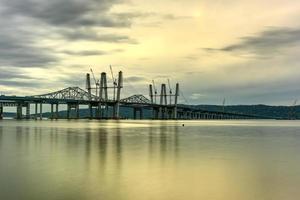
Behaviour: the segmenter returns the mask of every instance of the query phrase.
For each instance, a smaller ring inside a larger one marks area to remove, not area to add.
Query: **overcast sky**
[[[9,95],[28,95],[45,93],[71,86],[85,87],[85,74],[92,68],[98,78],[101,71],[108,71],[111,64],[116,72],[122,69],[125,77],[123,97],[136,93],[148,94],[148,84],[154,79],[157,85],[170,79],[172,84],[179,82],[184,96],[189,103],[200,104],[221,104],[225,97],[227,104],[279,104],[290,105],[295,99],[300,98],[300,1],[292,0],[138,0],[0,0],[0,92]]]

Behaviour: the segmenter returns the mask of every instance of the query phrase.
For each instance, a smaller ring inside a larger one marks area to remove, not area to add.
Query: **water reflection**
[[[244,199],[289,199],[300,194],[297,188],[300,184],[299,156],[300,148],[300,125],[291,127],[260,127],[199,125],[188,124],[183,128],[179,122],[143,122],[139,124],[128,122],[80,122],[68,121],[62,122],[58,120],[56,123],[50,122],[29,121],[18,124],[0,123],[0,195],[0,199],[16,199],[16,195],[9,188],[14,188],[18,193],[18,199],[156,199],[215,199],[220,200],[231,199],[235,200]]]
[[[96,151],[99,155],[99,163],[100,169],[104,170],[105,168],[106,161],[107,147],[108,142],[107,135],[108,134],[106,130],[107,129],[98,129],[98,151]]]
[[[0,150],[2,146],[3,134],[3,128],[4,127],[0,126]]]
[[[115,147],[115,154],[114,152],[116,159],[116,170],[120,172],[120,171],[122,167],[122,140],[121,129],[118,125],[115,130],[114,144],[111,146]]]

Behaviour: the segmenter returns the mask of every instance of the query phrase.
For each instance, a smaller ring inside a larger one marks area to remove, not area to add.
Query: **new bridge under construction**
[[[211,111],[198,109],[190,105],[178,104],[178,100],[180,92],[180,85],[176,82],[174,94],[168,81],[169,90],[167,93],[167,84],[164,83],[160,85],[160,93],[158,93],[154,81],[149,86],[149,98],[139,94],[135,94],[125,98],[121,98],[121,92],[125,89],[123,85],[123,73],[120,71],[117,78],[114,78],[111,68],[112,78],[112,85],[108,85],[107,76],[106,72],[101,72],[99,80],[96,80],[93,71],[86,74],[86,90],[76,87],[70,87],[57,91],[45,94],[30,96],[12,96],[0,95],[0,119],[3,119],[4,107],[16,107],[15,119],[43,119],[43,106],[47,104],[50,105],[50,119],[59,119],[63,117],[59,115],[59,109],[63,104],[66,109],[68,119],[80,119],[80,106],[88,106],[89,114],[88,118],[93,119],[125,119],[120,112],[120,107],[126,107],[131,109],[133,113],[133,119],[145,119],[144,113],[147,109],[151,114],[151,119],[170,120],[177,120],[214,119],[265,119],[263,117],[238,113],[233,113],[221,111]],[[91,73],[95,83],[91,85]],[[34,105],[34,113],[31,113],[31,105]]]

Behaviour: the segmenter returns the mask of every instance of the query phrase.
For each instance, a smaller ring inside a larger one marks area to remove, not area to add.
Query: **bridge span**
[[[237,113],[222,112],[210,111],[198,109],[192,106],[179,104],[177,100],[179,95],[179,85],[177,82],[175,94],[167,94],[165,84],[161,84],[161,91],[160,95],[157,95],[157,91],[153,92],[154,84],[149,86],[149,99],[142,95],[137,95],[137,94],[121,99],[121,88],[123,88],[123,77],[122,72],[119,72],[119,77],[114,81],[114,85],[111,87],[107,86],[106,73],[102,72],[98,85],[97,83],[95,87],[91,87],[89,74],[87,74],[86,79],[87,91],[78,87],[69,87],[58,91],[40,95],[28,96],[12,96],[0,95],[0,119],[2,119],[4,107],[16,107],[16,119],[43,119],[43,106],[46,104],[50,105],[50,119],[58,119],[63,117],[59,115],[59,109],[61,105],[65,105],[67,113],[66,119],[77,119],[81,118],[80,113],[80,107],[83,106],[88,107],[89,113],[88,119],[120,119],[124,118],[120,113],[120,107],[124,107],[131,108],[133,113],[133,119],[145,119],[144,112],[146,110],[150,111],[151,116],[147,118],[156,119],[240,119],[253,119],[264,118],[259,116],[241,114]],[[108,89],[113,89],[113,99],[108,98]],[[34,113],[31,113],[31,105],[34,105]],[[159,103],[155,100],[159,97]],[[23,114],[24,107],[26,112]],[[95,89],[95,93],[91,92]]]

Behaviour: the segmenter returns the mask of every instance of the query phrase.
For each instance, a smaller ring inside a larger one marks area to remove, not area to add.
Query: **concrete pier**
[[[43,117],[43,103],[40,103],[39,117],[41,121]]]
[[[16,115],[16,119],[22,119],[22,105],[23,104],[19,103],[17,105]]]
[[[3,119],[3,105],[1,103],[0,108],[0,120]]]
[[[59,117],[59,104],[57,102],[56,106],[56,110],[55,119],[58,119]]]
[[[136,107],[134,108],[133,109],[133,115],[134,119],[143,119],[144,118],[143,113],[143,109],[141,108]],[[139,118],[137,118],[138,116],[138,112],[139,114]]]
[[[30,119],[30,105],[29,102],[26,106],[26,119]]]
[[[51,117],[49,118],[54,119],[54,104],[51,104]]]
[[[38,103],[35,103],[35,113],[34,117],[37,121],[38,115]]]

